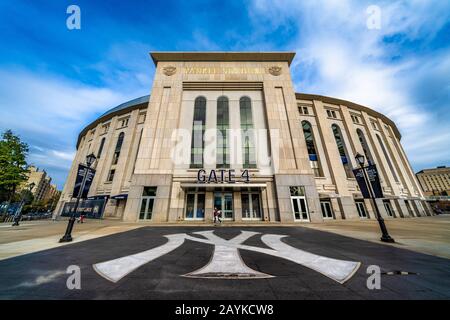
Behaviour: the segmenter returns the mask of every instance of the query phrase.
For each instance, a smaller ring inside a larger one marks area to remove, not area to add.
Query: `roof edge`
[[[295,56],[295,52],[286,51],[264,52],[250,52],[218,51],[193,51],[189,52],[177,51],[155,51],[149,53],[156,67],[159,61],[168,61],[172,62],[179,61],[232,61],[236,62],[237,61],[281,61],[286,62],[290,65]]]
[[[401,134],[396,125],[393,121],[383,114],[368,107],[349,101],[337,98],[330,97],[321,95],[301,93],[295,93],[296,99],[311,100],[319,100],[327,103],[339,105],[344,105],[359,111],[363,111],[375,117],[381,118],[385,122],[389,124],[393,129],[394,133],[399,140],[401,140]]]

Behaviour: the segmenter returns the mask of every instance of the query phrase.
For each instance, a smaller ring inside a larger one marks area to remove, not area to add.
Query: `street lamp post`
[[[25,202],[25,194],[22,194],[21,199],[21,201],[18,210],[19,212],[15,215],[14,220],[14,224],[13,222],[12,226],[19,226],[19,221],[21,220],[22,214],[22,208]],[[28,190],[31,192],[35,185],[35,183],[33,182],[29,184]]]
[[[365,157],[357,152],[355,158],[360,167],[365,179],[371,200],[372,200],[376,215],[377,220],[379,224],[382,234],[381,241],[390,243],[394,243],[395,241],[389,234],[385,224],[384,220],[381,215],[377,205],[375,196],[371,186],[370,181],[366,172],[366,167],[364,166],[365,162]]]
[[[60,243],[65,242],[71,242],[72,238],[71,234],[73,229],[74,223],[76,219],[75,217],[78,207],[85,185],[86,180],[88,175],[89,169],[96,159],[95,155],[92,153],[86,157],[86,163],[87,169],[84,174],[76,200],[74,208],[73,207],[73,212],[68,222],[68,224],[64,235],[59,241]]]

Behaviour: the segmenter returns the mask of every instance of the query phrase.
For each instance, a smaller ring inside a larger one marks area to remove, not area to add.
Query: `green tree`
[[[6,130],[2,135],[2,140],[0,140],[0,200],[11,200],[14,195],[19,184],[27,180],[27,172],[28,174],[26,158],[29,149],[27,144],[21,141],[19,137],[13,134],[12,130]]]

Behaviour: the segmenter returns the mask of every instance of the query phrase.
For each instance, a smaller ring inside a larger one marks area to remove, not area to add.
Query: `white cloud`
[[[418,90],[439,91],[438,82],[447,93],[447,106],[450,86],[450,50],[445,50],[424,56],[419,53],[409,52],[404,53],[401,46],[409,41],[419,41],[424,45],[431,43],[435,36],[450,19],[450,3],[446,1],[379,1],[375,3],[368,1],[337,0],[331,1],[280,1],[254,0],[248,9],[254,25],[263,33],[275,28],[296,28],[298,36],[286,45],[298,52],[292,68],[297,91],[333,96],[363,104],[383,113],[395,121],[403,136],[402,142],[414,167],[426,166],[430,159],[438,159],[445,164],[450,160],[450,150],[447,146],[450,134],[450,120],[447,115],[443,118],[435,114],[440,111],[428,108],[437,102],[429,99],[419,99]],[[373,3],[381,8],[381,30],[369,30],[366,26],[367,13],[366,8]],[[419,87],[433,81],[436,82],[435,87]],[[424,141],[419,149],[417,141]],[[431,140],[430,135],[439,137]]]
[[[62,188],[63,180],[74,156],[76,139],[80,130],[98,115],[103,113],[108,109],[135,97],[132,92],[123,92],[103,87],[95,87],[61,77],[50,76],[44,73],[35,73],[21,69],[2,69],[0,73],[0,113],[0,130],[11,129],[25,141],[31,145],[28,162],[46,170]]]

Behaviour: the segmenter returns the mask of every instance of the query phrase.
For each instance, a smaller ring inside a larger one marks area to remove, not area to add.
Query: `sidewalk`
[[[384,220],[389,233],[395,240],[396,244],[386,244],[423,253],[450,259],[450,214],[436,216],[415,218],[395,219],[390,219]],[[381,233],[377,220],[362,220],[356,221],[340,220],[338,221],[332,220],[319,224],[306,224],[302,226],[314,229],[333,233],[358,239],[384,244],[380,239]]]
[[[67,225],[67,220],[53,221],[49,219],[44,221],[25,221],[20,223],[20,226],[12,227],[10,223],[0,223],[0,260],[6,259],[12,257],[57,247],[88,240],[117,233],[132,230],[146,225],[139,224],[128,224],[120,221],[108,220],[88,220],[84,224],[75,223],[72,234],[74,241],[67,243],[58,243],[59,239],[64,235]]]
[[[19,227],[12,227],[10,223],[0,223],[0,260],[12,257],[75,243],[144,227],[164,227],[168,226],[189,227],[206,227],[215,228],[212,223],[198,222],[183,222],[154,224],[148,223],[128,223],[117,220],[89,220],[82,224],[76,223],[72,234],[74,241],[69,243],[58,243],[59,239],[64,235],[67,224],[67,220],[54,221],[53,220],[37,221],[21,222]],[[386,225],[391,236],[396,240],[396,244],[385,244],[450,259],[450,215],[438,215],[440,216],[400,219],[392,219],[386,220]],[[359,220],[355,221],[343,220],[331,220],[323,223],[312,223],[288,224],[261,222],[237,223],[225,222],[216,228],[226,227],[296,227],[300,226],[338,234],[358,239],[384,244],[380,239],[380,230],[376,220]]]

